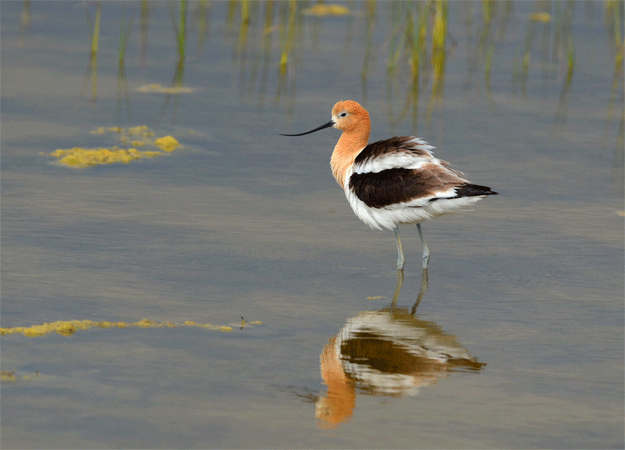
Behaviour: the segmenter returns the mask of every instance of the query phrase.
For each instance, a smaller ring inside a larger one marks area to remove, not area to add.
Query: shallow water
[[[487,448],[492,447],[623,448],[623,252],[622,81],[613,93],[614,50],[610,48],[603,3],[575,4],[572,26],[576,70],[566,90],[566,59],[541,58],[545,28],[538,28],[524,93],[513,75],[539,3],[514,2],[509,22],[493,49],[490,89],[484,79],[484,55],[479,51],[480,12],[463,3],[450,3],[444,96],[428,121],[432,75],[423,85],[416,124],[410,114],[397,120],[409,83],[409,68],[399,69],[389,107],[386,66],[397,3],[376,4],[365,95],[361,78],[368,47],[366,6],[356,16],[315,18],[297,15],[296,42],[285,81],[279,78],[281,16],[288,16],[288,4],[277,3],[270,55],[262,45],[265,2],[253,5],[248,40],[243,40],[238,8],[229,24],[227,3],[213,3],[205,41],[199,42],[198,3],[190,3],[183,84],[195,92],[176,96],[135,90],[148,82],[169,85],[177,65],[176,43],[167,4],[151,4],[147,51],[142,58],[139,3],[103,4],[97,70],[97,99],[91,103],[91,84],[81,93],[89,58],[89,16],[93,24],[95,5],[37,1],[30,5],[30,26],[20,29],[22,2],[7,2],[2,10],[2,328],[71,320],[173,322],[178,327],[89,328],[67,336],[55,333],[37,337],[2,335],[2,448],[231,448],[272,447]],[[373,231],[358,221],[332,177],[327,162],[339,132],[330,129],[302,138],[281,138],[277,134],[306,131],[327,121],[334,102],[349,98],[362,102],[372,115],[372,140],[415,132],[437,147],[436,155],[500,193],[466,212],[422,224],[431,255],[427,289],[413,317],[409,313],[421,289],[420,243],[414,226],[401,229],[407,268],[396,308],[389,308],[396,286],[394,234]],[[73,169],[54,164],[49,152],[62,148],[118,145],[116,134],[89,135],[96,127],[148,125],[158,136],[173,135],[182,146],[169,154],[124,164]],[[119,29],[135,14],[125,62],[129,103],[117,92]],[[230,327],[230,332],[181,325],[186,321]],[[554,3],[553,29],[565,4]],[[264,57],[269,63],[263,85]]]

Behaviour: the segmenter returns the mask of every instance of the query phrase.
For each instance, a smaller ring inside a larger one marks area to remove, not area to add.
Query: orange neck
[[[354,129],[348,131],[344,131],[341,136],[334,149],[331,159],[331,166],[333,175],[340,186],[344,189],[345,177],[346,174],[359,152],[367,145],[370,132],[370,126],[367,120],[367,124],[360,124]]]

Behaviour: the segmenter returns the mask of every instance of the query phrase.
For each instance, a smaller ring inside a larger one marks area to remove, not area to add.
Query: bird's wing
[[[470,185],[461,172],[450,168],[448,163],[433,157],[431,150],[435,148],[419,138],[412,136],[404,136],[376,142],[368,145],[359,153],[354,162],[353,172],[349,180],[349,187],[360,200],[370,207],[376,208],[411,207],[423,206],[431,201],[442,198],[455,198],[468,195],[485,195],[476,193],[472,194],[459,192],[459,187]]]

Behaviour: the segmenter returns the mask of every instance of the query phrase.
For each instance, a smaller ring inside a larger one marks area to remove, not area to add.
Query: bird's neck
[[[347,173],[358,154],[367,144],[369,136],[369,129],[362,130],[357,129],[349,132],[344,131],[341,136],[334,149],[331,159],[331,166],[333,175],[339,185],[344,189],[346,180],[345,179]]]

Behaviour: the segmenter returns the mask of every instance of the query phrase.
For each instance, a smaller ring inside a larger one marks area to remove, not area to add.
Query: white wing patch
[[[432,146],[421,139],[416,137],[406,142],[406,147],[390,153],[369,158],[362,163],[354,165],[354,173],[360,174],[367,173],[378,173],[384,170],[397,168],[412,169],[419,169],[425,164],[430,163],[439,164],[441,161],[433,157],[431,151],[436,148]],[[410,152],[410,149],[418,150],[427,154],[425,155],[417,155]]]

